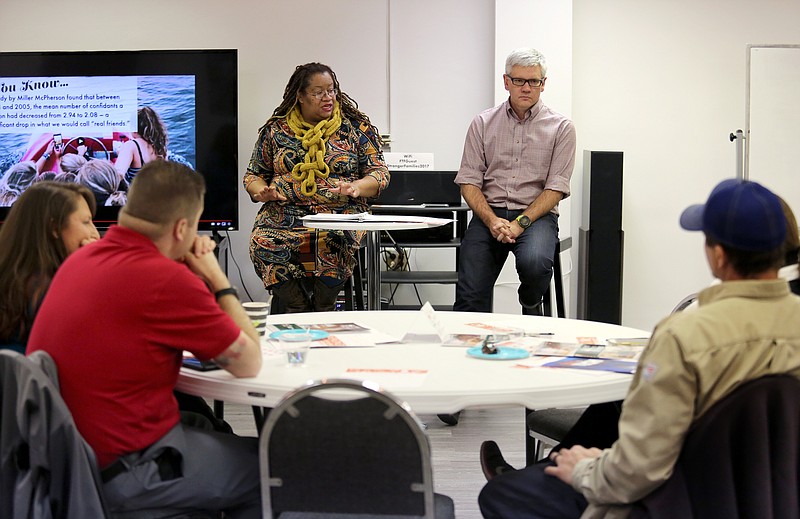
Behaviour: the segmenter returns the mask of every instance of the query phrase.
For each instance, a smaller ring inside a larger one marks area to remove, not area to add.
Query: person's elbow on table
[[[262,357],[259,344],[243,332],[240,332],[239,336],[230,346],[214,359],[218,365],[232,374],[237,377],[253,377],[257,375],[261,369]]]

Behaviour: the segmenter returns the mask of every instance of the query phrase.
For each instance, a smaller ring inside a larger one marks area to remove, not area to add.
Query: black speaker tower
[[[584,151],[583,201],[582,222],[579,232],[579,257],[577,318],[621,325],[622,301],[622,278],[624,234],[622,228],[622,182],[623,152]]]

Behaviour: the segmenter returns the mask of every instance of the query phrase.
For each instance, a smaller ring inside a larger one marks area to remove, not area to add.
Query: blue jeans
[[[493,288],[509,253],[513,252],[520,283],[518,294],[524,313],[535,313],[549,285],[552,275],[554,257],[558,238],[558,224],[556,215],[550,213],[534,221],[512,244],[498,242],[478,216],[472,218],[461,244],[458,272],[459,272],[454,311],[492,312],[493,304]],[[522,211],[493,208],[496,215],[510,221],[516,218]]]

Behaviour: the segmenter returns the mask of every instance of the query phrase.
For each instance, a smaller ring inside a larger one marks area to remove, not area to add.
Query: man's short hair
[[[545,58],[543,54],[537,50],[532,48],[518,48],[511,52],[506,59],[505,68],[505,74],[511,74],[511,70],[513,66],[528,67],[539,66],[542,74],[542,78],[545,78],[547,74],[547,66]]]
[[[719,244],[723,249],[733,269],[741,276],[746,278],[764,272],[768,270],[777,269],[783,266],[785,256],[783,247],[767,251],[747,251],[733,248],[721,243],[706,235],[706,245],[712,247]]]
[[[128,215],[154,224],[163,225],[170,224],[184,217],[193,223],[199,211],[202,206],[206,190],[204,178],[189,167],[174,161],[156,160],[146,164],[136,175],[129,189],[127,202],[121,211]]]

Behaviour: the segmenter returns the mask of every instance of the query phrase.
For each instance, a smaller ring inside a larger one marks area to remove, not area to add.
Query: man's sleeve
[[[484,179],[484,175],[487,169],[487,165],[484,148],[484,139],[483,135],[484,125],[482,119],[477,115],[473,120],[469,127],[465,141],[461,164],[455,179],[455,184],[470,184],[482,189]]]
[[[561,125],[557,134],[552,157],[549,173],[544,188],[550,190],[557,191],[563,194],[562,200],[566,198],[570,195],[570,180],[574,170],[576,151],[576,133],[574,125],[570,120],[565,119]]]
[[[624,402],[619,424],[619,440],[610,448],[605,450],[599,458],[579,461],[573,473],[573,488],[581,492],[591,504],[615,504],[630,503],[640,499],[662,484],[671,474],[694,416],[697,383],[695,373],[687,367],[682,349],[674,336],[668,332],[661,333],[657,331],[640,362],[630,390]]]

